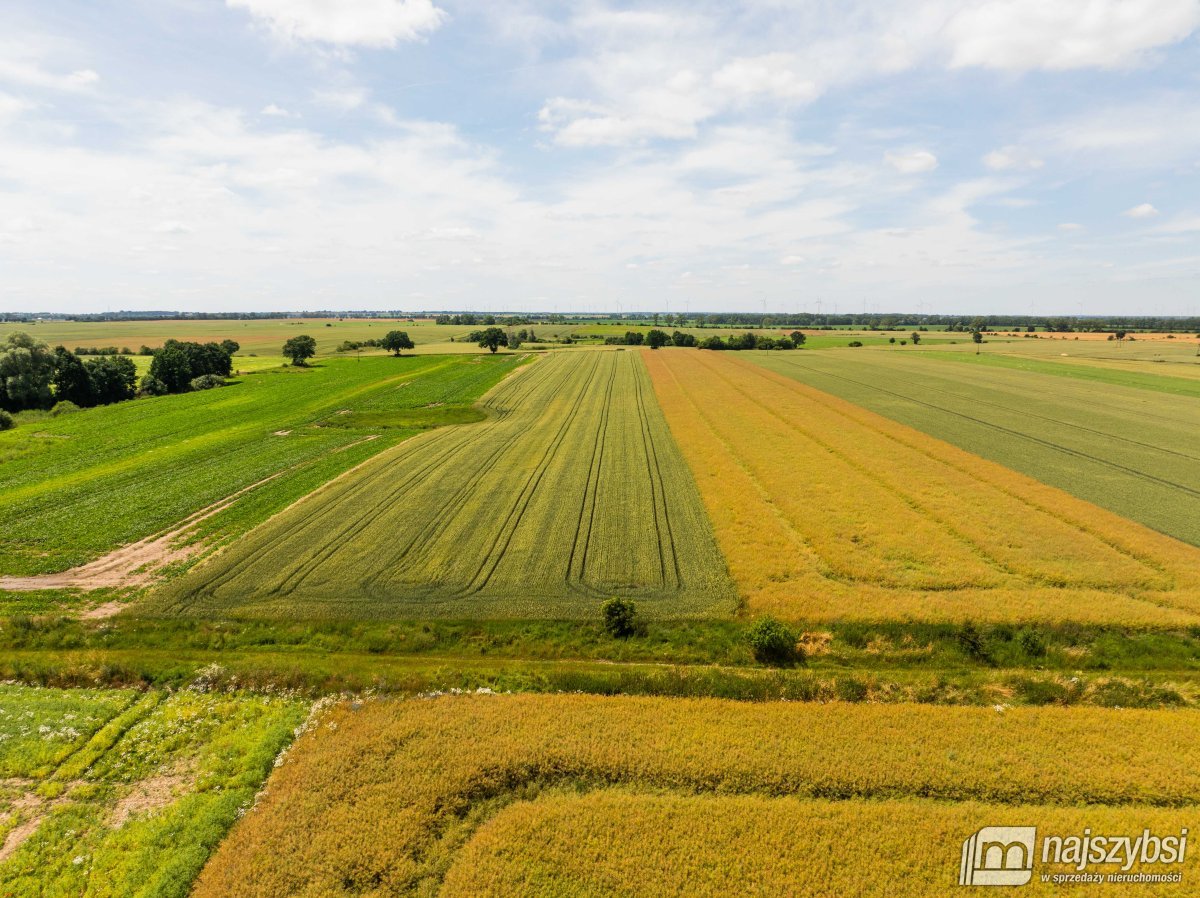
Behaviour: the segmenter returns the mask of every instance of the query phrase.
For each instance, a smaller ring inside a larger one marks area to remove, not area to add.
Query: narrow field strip
[[[798,619],[845,617],[881,619],[902,615],[919,619],[1056,620],[1149,624],[1195,622],[1200,611],[1200,551],[839,399],[747,361],[716,353],[648,352],[646,360],[668,422],[695,475],[732,573],[749,608]]]
[[[241,893],[269,896],[352,893],[462,895],[513,873],[503,859],[538,870],[569,843],[582,854],[558,867],[563,877],[604,875],[614,867],[592,862],[589,844],[619,868],[630,853],[647,865],[700,875],[707,857],[718,866],[738,863],[749,838],[766,834],[756,821],[788,823],[800,851],[806,839],[801,817],[813,814],[813,837],[830,842],[837,824],[864,823],[875,808],[909,821],[917,859],[945,851],[945,882],[954,882],[962,840],[980,827],[1024,818],[1034,805],[1046,807],[1048,824],[1189,826],[1200,798],[1196,713],[862,705],[740,704],[720,700],[564,696],[469,696],[339,703],[296,743],[257,806],[234,830],[200,877],[196,898]],[[691,864],[697,826],[713,834]],[[554,894],[525,884],[510,894]],[[631,812],[624,825],[613,826],[619,808]],[[562,827],[562,842],[541,827]],[[883,856],[877,869],[894,873]],[[608,850],[616,838],[624,850]]]
[[[479,405],[489,414],[486,421],[427,433],[380,454],[349,476],[319,490],[161,591],[153,606],[168,613],[376,617],[449,616],[595,616],[600,601],[615,594],[636,597],[650,616],[696,615],[733,610],[733,591],[698,493],[658,407],[639,352],[557,353],[499,384]]]

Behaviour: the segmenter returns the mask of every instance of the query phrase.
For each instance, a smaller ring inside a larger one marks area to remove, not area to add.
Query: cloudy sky
[[[881,311],[1195,314],[1200,302],[1200,0],[820,0],[651,3],[419,0],[6,0],[0,31],[0,310],[234,309],[797,310]]]

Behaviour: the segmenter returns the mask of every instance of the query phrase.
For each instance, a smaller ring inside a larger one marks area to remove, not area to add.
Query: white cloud
[[[952,67],[977,66],[1018,71],[1036,69],[1117,68],[1139,63],[1147,51],[1182,41],[1200,25],[1200,5],[1191,0],[988,0],[958,11],[947,21],[944,33],[950,44]]]
[[[1158,210],[1150,203],[1143,203],[1129,209],[1122,213],[1124,216],[1137,219],[1143,219],[1153,217],[1159,214]]]
[[[157,234],[179,235],[192,233],[193,228],[177,220],[165,220],[154,226],[153,232]]]
[[[884,154],[885,161],[898,171],[904,174],[913,174],[929,172],[937,168],[938,160],[934,154],[925,150],[917,150],[913,151],[889,151]]]
[[[1058,224],[1058,230],[1067,233],[1078,232],[1084,230],[1084,226],[1081,224],[1073,222],[1066,222]]]
[[[14,118],[22,112],[27,110],[33,108],[33,104],[26,100],[6,93],[0,92],[0,121]]]
[[[344,111],[351,111],[364,105],[367,100],[367,93],[364,89],[356,87],[316,90],[313,94],[313,99],[317,104]]]
[[[260,115],[271,117],[284,118],[291,118],[296,117],[298,115],[272,102],[260,110]]]
[[[786,101],[806,102],[815,99],[820,93],[818,86],[811,80],[801,77],[793,70],[790,58],[786,54],[776,53],[761,56],[736,59],[717,70],[712,77],[712,83],[717,89],[743,96],[764,95]]]
[[[983,158],[984,166],[996,171],[1021,170],[1032,170],[1041,168],[1044,164],[1042,160],[1034,156],[1028,151],[1020,147],[1009,145],[987,153]]]
[[[242,9],[267,26],[275,37],[288,42],[303,41],[342,46],[359,46],[375,48],[394,47],[398,41],[412,41],[421,39],[441,26],[448,16],[429,0],[226,0],[228,7]]]

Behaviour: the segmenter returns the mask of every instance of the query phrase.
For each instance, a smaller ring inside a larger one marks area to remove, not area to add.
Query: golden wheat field
[[[443,883],[449,895],[486,894],[602,894],[597,882],[615,884],[619,894],[665,894],[696,880],[698,894],[720,894],[723,874],[712,867],[753,867],[766,886],[804,865],[822,882],[822,845],[849,844],[875,875],[891,877],[904,872],[862,843],[876,832],[894,855],[909,844],[913,882],[927,891],[939,865],[942,884],[952,884],[963,839],[981,826],[1035,817],[1051,826],[1186,827],[1200,801],[1200,744],[1193,712],[815,704],[748,704],[729,701],[569,695],[470,695],[339,703],[295,743],[261,797],[218,850],[198,881],[195,896],[433,895]],[[521,879],[551,867],[557,879]],[[1024,813],[1020,805],[1053,806]]]
[[[815,800],[790,797],[633,794],[627,790],[607,789],[580,795],[556,794],[511,804],[479,828],[452,865],[438,894],[444,898],[538,898],[684,895],[694,898],[803,895],[812,898],[877,898],[946,896],[955,888],[956,852],[964,837],[981,825],[1023,825],[1033,821],[1048,832],[1079,833],[1090,827],[1094,832],[1179,834],[1182,820],[1193,820],[1195,810],[1115,807],[1072,808],[908,800]],[[1041,883],[1040,873],[1071,872],[1071,865],[1047,865],[1021,894],[1074,896],[1094,894],[1093,884]],[[1186,884],[1196,865],[1186,862],[1173,868],[1182,871],[1184,882],[1138,884],[1137,895],[1170,896],[1191,894]],[[1155,872],[1156,864],[1134,864],[1131,871]]]
[[[669,351],[644,353],[657,394],[672,431],[695,476],[731,572],[750,610],[794,619],[826,617],[1074,621],[1164,625],[1200,622],[1200,550],[837,398],[726,354]]]

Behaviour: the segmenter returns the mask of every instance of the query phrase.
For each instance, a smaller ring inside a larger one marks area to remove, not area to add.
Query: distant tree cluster
[[[699,348],[711,350],[791,350],[803,345],[806,339],[803,333],[797,331],[787,336],[775,337],[748,332],[723,338],[719,336],[708,337],[698,343]]]
[[[169,339],[153,355],[149,372],[140,382],[140,391],[148,395],[161,395],[169,393],[181,393],[194,389],[193,382],[201,378],[226,378],[232,373],[232,355],[240,346],[235,341],[227,340],[221,343],[211,342],[203,344]],[[216,384],[211,380],[204,380],[199,388],[206,388]]]

